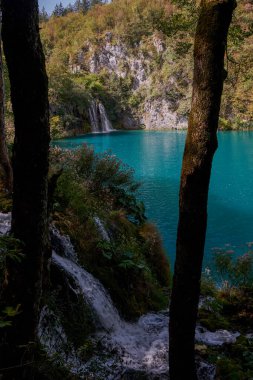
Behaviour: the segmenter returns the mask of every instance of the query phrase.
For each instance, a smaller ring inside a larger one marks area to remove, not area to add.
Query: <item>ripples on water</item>
[[[100,135],[89,135],[61,140],[53,143],[64,148],[75,148],[85,143],[94,146],[95,152],[102,152],[109,149],[124,162],[135,169],[135,178],[143,183],[140,193],[140,198],[144,201],[148,217],[158,225],[163,238],[166,249],[173,262],[175,255],[176,234],[178,215],[178,196],[181,165],[186,133],[175,131],[133,131],[129,132],[118,132]],[[246,243],[253,241],[253,132],[219,132],[219,148],[214,159],[209,198],[209,215],[205,259],[207,264],[210,260],[213,247],[223,247],[243,254],[247,249]]]

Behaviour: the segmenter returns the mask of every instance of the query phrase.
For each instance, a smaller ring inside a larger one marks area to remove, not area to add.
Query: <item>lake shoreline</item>
[[[148,133],[153,132],[151,133],[160,132],[185,132],[189,129],[187,128],[175,128],[149,129],[145,129],[139,128],[141,129],[116,129],[112,131],[108,132],[104,132],[98,133],[89,132],[74,134],[67,134],[61,137],[54,139],[51,140],[51,143],[55,141],[58,141],[71,138],[80,138],[92,135],[92,136],[99,135],[106,135],[116,133],[126,133],[131,132],[129,133],[138,132],[146,132]],[[253,130],[253,126],[249,128],[242,128],[238,129],[234,128],[229,129],[221,128],[223,129],[218,129],[218,133],[221,132],[252,132]]]
[[[178,196],[181,167],[186,135],[185,131],[145,131],[123,131],[104,134],[92,134],[52,141],[52,146],[68,149],[74,149],[86,144],[94,148],[97,153],[108,151],[134,170],[136,180],[142,183],[140,191],[140,199],[144,202],[147,212],[148,219],[157,225],[164,241],[164,246],[173,266],[176,248],[176,236],[178,212]],[[226,131],[218,131],[219,148],[215,155],[209,195],[209,218],[206,243],[204,268],[211,265],[210,261],[214,251],[213,247],[234,251],[236,255],[244,254],[247,249],[246,243],[252,241],[252,232],[249,227],[253,225],[253,206],[251,200],[253,196],[253,160],[252,151],[253,131],[232,131],[233,133],[225,133]]]

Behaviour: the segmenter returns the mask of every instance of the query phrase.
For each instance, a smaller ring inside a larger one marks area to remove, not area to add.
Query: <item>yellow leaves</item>
[[[18,304],[15,308],[10,306],[5,307],[4,311],[3,309],[3,314],[8,317],[14,317],[21,313],[21,304]]]

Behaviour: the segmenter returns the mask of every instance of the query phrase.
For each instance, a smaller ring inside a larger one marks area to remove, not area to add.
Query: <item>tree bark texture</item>
[[[207,208],[209,184],[213,157],[217,147],[217,131],[223,83],[227,73],[224,69],[224,58],[228,31],[234,9],[236,5],[235,0],[202,0],[201,8],[195,36],[194,55],[194,72],[192,101],[181,175],[179,210],[179,219],[177,235],[177,249],[170,309],[170,324],[169,328],[170,336],[169,348],[170,380],[197,380],[194,355],[195,339],[195,331],[200,291],[200,285],[207,221]]]
[[[2,18],[0,14],[0,182],[1,190],[11,193],[12,189],[12,168],[9,160],[8,151],[6,143],[5,124],[5,102],[4,85],[3,70],[2,47],[1,36]],[[1,6],[1,1],[0,4]]]
[[[16,238],[23,242],[25,257],[21,263],[10,262],[8,266],[9,276],[9,283],[7,288],[9,306],[21,305],[21,314],[14,319],[14,323],[8,334],[8,344],[10,349],[36,341],[36,329],[39,315],[43,278],[48,258],[50,253],[49,246],[47,200],[48,194],[48,163],[50,135],[49,129],[48,81],[45,66],[45,60],[39,34],[38,0],[2,0],[3,21],[2,34],[4,50],[8,67],[11,86],[11,97],[14,115],[15,131],[15,138],[13,152],[13,195],[12,232]],[[4,366],[21,364],[20,354],[24,354],[24,348],[8,362],[8,349],[6,353]],[[13,373],[12,378],[29,378],[28,371],[19,368],[17,377]],[[26,352],[30,351],[26,347]]]

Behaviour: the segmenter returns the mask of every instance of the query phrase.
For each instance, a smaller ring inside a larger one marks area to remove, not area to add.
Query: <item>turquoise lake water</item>
[[[132,131],[128,132],[118,132],[107,134],[93,134],[56,141],[53,144],[65,148],[75,148],[85,143],[93,146],[96,152],[110,151],[135,170],[135,177],[142,182],[140,197],[144,202],[148,218],[157,224],[163,238],[165,247],[172,262],[175,257],[176,235],[178,216],[178,198],[180,175],[186,132],[168,131]],[[209,193],[208,224],[205,253],[205,264],[210,266],[213,249],[217,247],[235,251],[236,255],[248,251],[247,243],[253,242],[253,132],[219,132],[218,136],[219,142],[219,148],[215,156]]]

